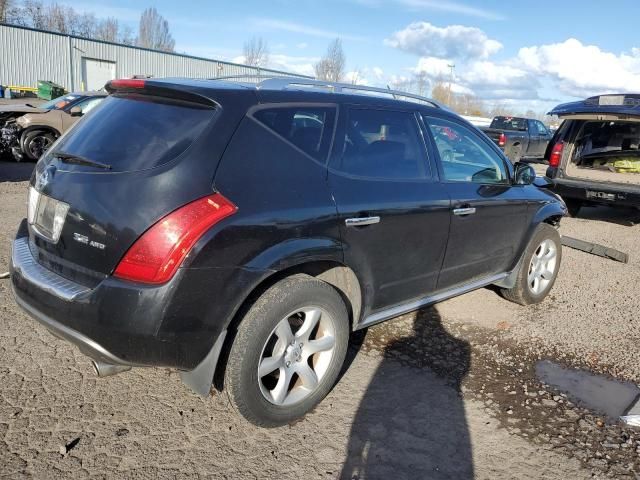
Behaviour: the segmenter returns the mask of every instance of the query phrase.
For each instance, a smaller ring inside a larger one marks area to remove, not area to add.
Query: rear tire
[[[55,142],[55,138],[53,134],[49,132],[41,130],[34,130],[26,134],[22,143],[24,155],[30,160],[37,161],[44,152]]]
[[[501,289],[502,295],[508,300],[523,305],[537,304],[543,301],[554,285],[561,265],[562,249],[560,236],[557,230],[549,224],[541,223],[536,229],[524,254],[514,287],[507,289]]]
[[[230,350],[225,372],[224,387],[232,406],[251,423],[268,428],[287,424],[299,419],[315,407],[331,390],[341,370],[347,350],[349,334],[349,323],[346,307],[340,295],[328,284],[306,275],[296,275],[278,282],[261,295],[242,319]]]

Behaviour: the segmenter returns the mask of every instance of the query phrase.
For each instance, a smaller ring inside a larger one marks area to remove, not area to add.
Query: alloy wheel
[[[535,251],[531,259],[527,277],[529,290],[535,295],[539,295],[546,290],[556,274],[557,260],[557,248],[554,242],[549,239],[544,239]]]
[[[275,405],[290,405],[300,402],[316,391],[328,369],[335,351],[336,341],[335,321],[323,308],[310,306],[298,310],[283,318],[272,331],[262,350],[258,367],[258,382],[264,398]]]

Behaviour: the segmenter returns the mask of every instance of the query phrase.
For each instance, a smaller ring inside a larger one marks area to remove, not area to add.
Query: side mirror
[[[536,178],[536,174],[534,169],[528,164],[520,162],[514,163],[515,175],[515,179],[514,183],[517,185],[529,185],[533,184]]]
[[[83,115],[83,113],[81,107],[77,106],[75,106],[70,109],[70,112],[69,112],[72,117],[78,117]]]

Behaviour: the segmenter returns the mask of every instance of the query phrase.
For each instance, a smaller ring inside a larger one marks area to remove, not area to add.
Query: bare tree
[[[266,67],[269,62],[269,51],[268,44],[262,37],[252,37],[249,41],[245,42],[243,49],[244,63],[249,66],[260,67]]]
[[[416,82],[417,94],[423,96],[425,95],[428,81],[427,79],[427,75],[425,71],[420,71],[415,75],[416,79]]]
[[[118,42],[120,38],[120,27],[117,19],[113,18],[108,18],[102,21],[97,25],[96,32],[96,38],[105,41],[114,42]]]
[[[102,20],[98,20],[93,13],[81,13],[68,6],[56,3],[45,4],[40,0],[26,0],[19,6],[11,0],[0,0],[0,9],[4,6],[4,19],[6,23],[30,27],[83,37],[131,45],[135,42],[131,29],[126,26],[121,26],[115,17]]]
[[[156,9],[152,7],[145,10],[142,14],[140,19],[139,30],[137,41],[137,45],[146,48],[174,52],[175,42],[169,30],[168,22],[158,13]]]
[[[13,1],[11,0],[0,0],[0,22],[5,22],[7,18],[7,15],[12,8]]]
[[[448,105],[449,97],[449,90],[447,85],[444,82],[440,81],[435,83],[432,88],[431,97],[438,102]]]
[[[345,55],[342,46],[342,41],[338,38],[331,42],[324,57],[318,62],[314,66],[316,77],[321,80],[338,82],[344,77],[344,73],[346,61]]]

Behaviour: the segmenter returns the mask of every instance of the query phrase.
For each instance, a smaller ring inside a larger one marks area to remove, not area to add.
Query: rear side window
[[[352,108],[348,114],[342,157],[337,168],[346,173],[364,177],[394,179],[409,179],[424,178],[427,174],[424,147],[420,137],[415,116],[410,112]]]
[[[260,109],[252,114],[255,119],[278,135],[304,152],[319,161],[325,161],[329,150],[335,117],[335,109],[331,107],[312,107],[295,106],[291,107],[277,107]]]
[[[127,97],[109,96],[103,101],[68,134],[62,138],[55,150],[111,165],[113,171],[136,171],[155,167],[171,161],[184,152],[203,131],[214,115],[213,108],[161,98],[141,95],[132,95]],[[84,168],[76,166],[67,166],[71,168]]]

